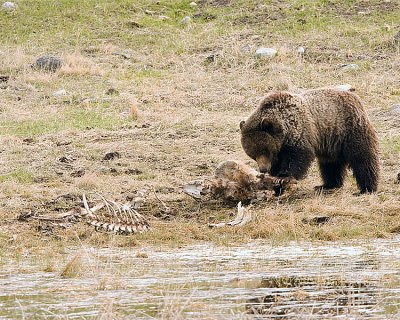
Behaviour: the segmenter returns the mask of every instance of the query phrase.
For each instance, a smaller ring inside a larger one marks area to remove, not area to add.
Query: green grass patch
[[[34,175],[29,170],[21,168],[22,169],[17,169],[14,171],[10,173],[2,175],[0,175],[0,182],[10,181],[14,181],[17,182],[21,184],[30,184],[34,182]]]
[[[125,124],[132,122],[132,120],[127,118],[122,118],[120,115],[107,112],[106,108],[103,107],[91,109],[84,109],[77,107],[75,107],[69,111],[67,111],[62,115],[55,115],[39,119],[25,120],[12,120],[0,121],[0,134],[18,136],[37,136],[49,133],[59,132],[64,130],[73,129],[81,130],[96,129],[116,130]]]
[[[47,46],[56,52],[60,48],[94,45],[97,40],[101,43],[103,39],[109,39],[118,44],[132,45],[149,44],[149,39],[165,39],[171,32],[143,32],[129,26],[129,22],[136,21],[142,29],[149,29],[158,31],[179,29],[183,27],[180,22],[184,16],[193,14],[196,9],[189,6],[190,1],[176,0],[156,2],[123,0],[114,1],[94,0],[81,1],[77,0],[61,0],[57,1],[47,0],[38,1],[32,0],[18,2],[18,8],[10,13],[0,9],[0,35],[3,45],[28,44],[34,44],[43,47]],[[162,15],[168,16],[167,21],[157,18]]]
[[[384,152],[392,153],[393,152],[400,152],[400,136],[396,136],[398,137],[394,137],[383,140],[380,142],[381,148]]]

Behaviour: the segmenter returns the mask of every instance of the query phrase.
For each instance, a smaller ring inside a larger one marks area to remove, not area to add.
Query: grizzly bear
[[[265,97],[258,108],[251,114],[247,120],[240,123],[242,146],[247,155],[256,161],[261,172],[269,172],[272,176],[300,179],[304,178],[313,160],[317,157],[323,185],[315,188],[324,189],[332,189],[342,187],[348,166],[352,168],[360,193],[373,192],[377,190],[380,170],[379,161],[378,141],[376,133],[368,118],[359,98],[353,93],[329,89],[317,89],[298,94],[286,92],[272,92]]]

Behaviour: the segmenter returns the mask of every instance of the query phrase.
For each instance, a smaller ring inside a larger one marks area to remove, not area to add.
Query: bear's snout
[[[262,173],[268,173],[271,169],[271,163],[269,159],[265,155],[261,155],[256,158],[257,165],[258,163],[259,171]]]

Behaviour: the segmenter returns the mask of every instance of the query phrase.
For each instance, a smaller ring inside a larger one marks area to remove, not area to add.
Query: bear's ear
[[[272,135],[274,135],[279,134],[283,132],[283,129],[281,125],[276,121],[270,119],[264,118],[262,118],[260,125],[261,132],[262,131],[264,131]]]
[[[239,125],[241,130],[242,130],[245,123],[245,122],[243,119],[240,123],[240,125]]]

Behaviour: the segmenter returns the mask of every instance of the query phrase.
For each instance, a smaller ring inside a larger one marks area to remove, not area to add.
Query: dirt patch
[[[232,0],[201,0],[197,2],[199,4],[197,5],[203,6],[220,7],[228,6],[231,4]]]
[[[288,12],[284,5],[277,2],[272,3],[274,4],[266,4],[255,6],[249,10],[243,11],[243,13],[235,18],[233,22],[235,26],[236,25],[244,24],[245,25],[267,25],[275,21],[280,20],[286,20]]]
[[[400,4],[396,1],[375,1],[359,1],[350,5],[352,6],[343,5],[343,3],[335,3],[331,1],[328,1],[325,7],[321,9],[334,15],[339,16],[347,17],[357,15],[368,15],[374,13],[382,13],[389,12],[400,9]]]
[[[388,12],[400,9],[400,4],[396,1],[371,1],[361,1],[353,5],[353,8],[354,12],[359,13],[363,13],[363,12],[367,13],[378,12]]]

